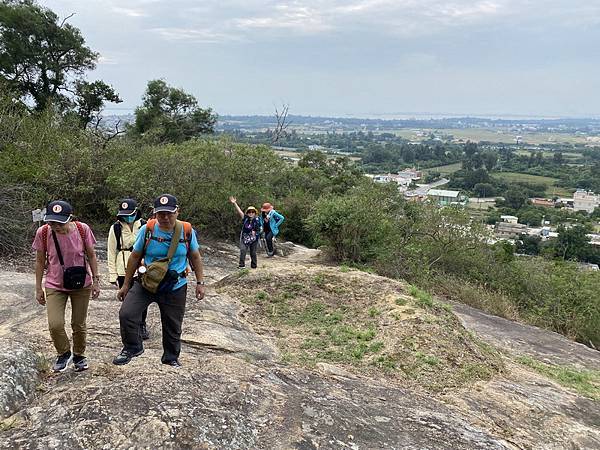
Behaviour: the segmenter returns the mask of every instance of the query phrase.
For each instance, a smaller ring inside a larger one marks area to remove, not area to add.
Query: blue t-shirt
[[[171,240],[173,233],[161,231],[157,223],[154,227],[152,236],[166,240],[160,242],[151,238],[144,254],[144,260],[146,265],[157,259],[163,258],[167,256]],[[185,242],[180,242],[169,265],[169,269],[181,273],[185,271],[187,266],[187,247]],[[144,249],[145,243],[146,230],[147,226],[143,225],[140,229],[133,248],[137,253],[142,253]],[[190,244],[190,251],[200,250],[195,230],[192,229]],[[187,283],[186,278],[181,277],[173,288],[174,291]],[[182,226],[180,240],[184,240],[184,230]]]

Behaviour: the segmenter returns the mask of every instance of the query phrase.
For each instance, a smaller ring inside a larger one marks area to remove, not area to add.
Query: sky
[[[81,30],[89,46],[101,55],[96,70],[88,74],[89,80],[102,79],[112,85],[125,101],[110,113],[125,113],[139,105],[148,80],[159,78],[194,95],[203,107],[210,107],[219,114],[269,115],[286,103],[291,114],[345,117],[396,117],[430,115],[569,117],[600,117],[600,0],[280,0],[43,0],[39,3],[53,10],[62,18],[75,13],[68,21]]]

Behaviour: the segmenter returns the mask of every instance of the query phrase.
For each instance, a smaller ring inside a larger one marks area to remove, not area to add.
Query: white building
[[[587,211],[588,213],[592,213],[596,207],[600,206],[600,196],[591,191],[581,190],[577,190],[573,195],[573,203],[575,211]]]
[[[459,202],[460,198],[459,197],[460,192],[456,191],[436,189],[431,189],[427,191],[427,197],[433,200],[441,205],[447,205]]]
[[[511,223],[515,224],[518,223],[518,218],[517,216],[507,215],[501,215],[500,217],[502,222]]]

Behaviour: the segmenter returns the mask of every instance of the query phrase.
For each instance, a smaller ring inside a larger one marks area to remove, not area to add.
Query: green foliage
[[[65,21],[61,21],[57,15],[49,9],[39,5],[32,0],[0,2],[0,80],[6,81],[10,89],[15,93],[17,98],[24,101],[33,100],[37,111],[42,111],[52,104],[61,108],[67,107],[72,103],[68,94],[72,87],[72,80],[81,77],[85,71],[94,69],[98,55],[85,45],[85,41],[79,30]],[[96,97],[111,101],[116,96]]]
[[[103,108],[106,102],[115,103],[121,103],[122,101],[114,89],[102,81],[89,82],[81,80],[76,80],[75,85],[76,95],[74,100],[76,105],[76,114],[81,124],[82,128],[85,128],[93,121],[99,122],[98,114]]]
[[[600,262],[600,251],[590,244],[587,235],[591,230],[587,227],[583,225],[577,225],[568,228],[563,226],[558,227],[559,237],[554,243],[555,256],[564,260],[575,260],[599,264]]]
[[[356,187],[345,195],[335,196],[331,195],[320,199],[307,219],[307,226],[315,235],[318,243],[326,246],[328,251],[337,261],[348,261],[359,263],[374,260],[387,244],[393,233],[393,212],[398,206],[398,196],[387,186],[378,186],[371,183],[364,183],[360,187]]]
[[[520,187],[516,186],[512,186],[505,192],[504,196],[505,200],[504,201],[505,205],[514,209],[518,209],[522,207],[527,201],[527,194]]]
[[[170,192],[177,196],[185,218],[199,226],[201,231],[210,230],[214,236],[233,237],[239,233],[239,220],[228,201],[229,195],[235,195],[240,205],[249,205],[272,199],[270,180],[277,172],[285,170],[283,163],[270,149],[229,143],[228,141],[196,140],[177,145],[143,146],[112,170],[106,181],[108,187],[114,192],[133,192],[139,200],[148,203],[161,192]]]
[[[142,105],[135,110],[135,122],[131,128],[132,133],[150,143],[179,143],[214,131],[214,127],[217,118],[210,108],[204,109],[199,107],[196,98],[180,89],[169,86],[164,80],[150,80],[147,86]]]

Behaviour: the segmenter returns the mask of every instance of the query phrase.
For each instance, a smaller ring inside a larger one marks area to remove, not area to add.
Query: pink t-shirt
[[[55,233],[60,247],[65,269],[69,267],[84,265],[85,250],[81,236],[73,221],[71,231],[66,234]],[[48,227],[47,239],[46,243],[48,266],[45,281],[45,287],[64,291],[68,291],[63,286],[63,269],[60,264],[54,241],[52,237],[52,230]],[[90,227],[86,223],[81,223],[84,232],[85,242],[87,246],[92,247],[96,244],[96,240]],[[38,228],[32,247],[36,251],[44,251],[44,244],[42,240],[42,230],[47,225]],[[91,278],[89,265],[86,260],[85,264],[88,270],[85,285],[87,288],[91,283]]]

